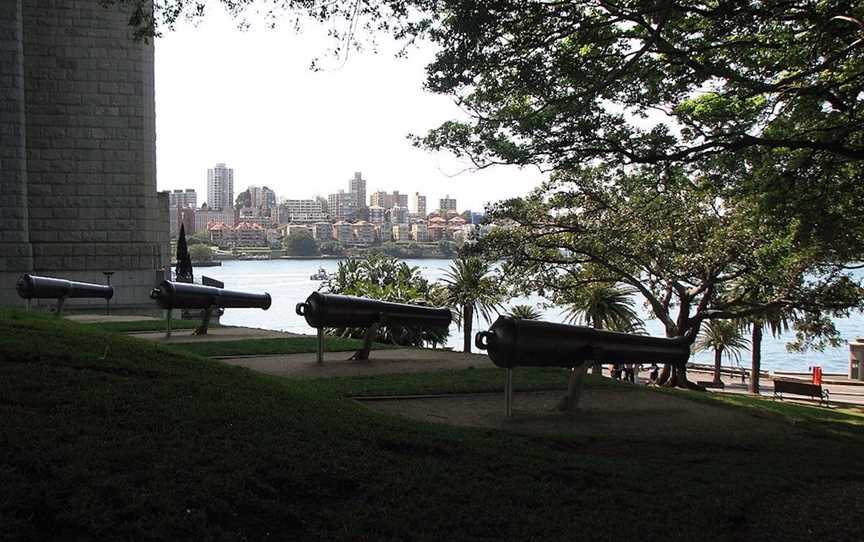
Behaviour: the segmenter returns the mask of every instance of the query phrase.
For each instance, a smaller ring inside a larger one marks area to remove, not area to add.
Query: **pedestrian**
[[[657,383],[659,376],[659,368],[656,363],[652,363],[650,367],[649,378],[649,382],[655,384]]]

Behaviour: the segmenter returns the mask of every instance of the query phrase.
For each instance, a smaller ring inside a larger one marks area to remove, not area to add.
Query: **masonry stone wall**
[[[12,0],[10,5],[4,0],[0,9],[0,62],[3,66],[0,91],[23,99],[23,108],[16,109],[13,100],[1,106],[3,140],[0,157],[3,162],[3,222],[14,233],[0,237],[3,244],[23,243],[30,251],[19,250],[21,260],[0,260],[0,273],[16,274],[30,263],[30,271],[39,274],[103,283],[103,271],[114,271],[115,305],[148,304],[147,295],[168,263],[167,196],[159,197],[156,192],[155,151],[154,54],[152,45],[131,40],[127,14],[116,6],[105,8],[96,0]],[[0,287],[0,305],[21,303],[7,293]],[[20,175],[6,172],[6,155],[20,169]],[[7,59],[18,58],[19,73],[7,68]],[[12,115],[21,120],[17,130]],[[6,139],[7,132],[20,137]]]

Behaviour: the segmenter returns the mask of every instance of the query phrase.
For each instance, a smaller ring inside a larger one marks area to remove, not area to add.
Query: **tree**
[[[207,262],[212,261],[213,257],[213,250],[210,246],[202,244],[197,244],[190,247],[189,251],[192,261],[197,262]]]
[[[283,245],[289,255],[294,256],[315,256],[320,254],[319,246],[317,242],[308,231],[301,230],[291,234],[284,239]]]
[[[504,275],[516,291],[545,294],[601,283],[622,283],[636,289],[665,328],[667,337],[682,337],[692,345],[704,320],[744,318],[776,309],[803,311],[815,317],[848,313],[851,308],[861,308],[863,288],[845,273],[845,260],[839,260],[830,247],[805,242],[798,235],[800,225],[793,220],[781,228],[771,218],[755,211],[753,199],[717,187],[707,179],[689,177],[681,168],[639,167],[631,166],[613,167],[600,165],[558,173],[527,197],[498,203],[490,208],[490,218],[502,225],[479,242],[478,249],[490,259],[505,259]],[[666,384],[689,386],[685,369],[665,367],[662,378]],[[807,333],[825,336],[831,328],[814,326]]]
[[[714,363],[713,384],[718,387],[722,386],[721,373],[721,361],[724,354],[729,358],[736,361],[740,360],[741,349],[746,349],[749,343],[742,335],[742,327],[739,322],[731,320],[712,320],[705,325],[693,346],[695,352],[714,350]]]
[[[538,320],[542,317],[540,313],[534,306],[522,304],[512,306],[507,315],[514,319],[531,320]]]
[[[185,226],[181,222],[180,230],[178,236],[176,251],[176,262],[175,277],[178,282],[183,282],[192,283],[194,280],[193,273],[192,262],[187,245],[185,231]]]
[[[337,294],[364,297],[392,302],[427,305],[434,305],[438,299],[436,290],[422,275],[418,267],[409,265],[387,256],[371,255],[365,260],[349,259],[338,264],[336,272],[322,283],[322,291]],[[445,343],[449,331],[421,326],[405,326],[389,323],[379,328],[375,341],[420,347]],[[366,329],[347,328],[343,329],[328,330],[328,332],[342,336],[360,338],[364,336]]]
[[[444,288],[443,296],[447,305],[453,309],[457,323],[463,330],[463,352],[471,353],[473,323],[475,316],[483,316],[486,320],[490,320],[492,312],[497,310],[503,296],[503,292],[497,279],[491,275],[490,265],[480,258],[475,256],[465,256],[454,260],[442,281]]]
[[[344,254],[344,248],[339,242],[335,241],[323,241],[320,246],[320,250],[321,254],[334,255],[338,256]]]

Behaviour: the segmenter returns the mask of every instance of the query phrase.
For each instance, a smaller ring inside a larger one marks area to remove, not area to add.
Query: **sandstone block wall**
[[[104,283],[103,271],[114,271],[115,305],[148,304],[147,292],[160,278],[168,260],[167,196],[159,197],[156,192],[153,45],[131,41],[127,15],[118,6],[103,7],[98,0],[7,0],[0,9],[0,61],[3,67],[0,92],[19,98],[0,104],[2,143],[2,221],[4,245],[24,246],[0,259],[0,304],[21,304],[9,291],[8,277],[30,268],[33,273]],[[19,174],[10,173],[5,166],[6,155],[17,170]],[[18,78],[13,65],[13,57],[18,58]]]

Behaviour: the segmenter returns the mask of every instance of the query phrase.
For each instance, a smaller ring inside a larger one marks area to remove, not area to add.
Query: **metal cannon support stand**
[[[324,328],[317,328],[317,336],[318,340],[317,347],[317,363],[323,363],[324,341]]]
[[[209,324],[211,319],[213,310],[216,307],[212,305],[204,309],[203,315],[201,324],[193,331],[193,335],[206,335],[208,331]]]
[[[363,346],[352,355],[348,360],[368,360],[372,348],[372,344],[376,336],[379,329],[383,322],[376,322],[369,326],[364,334],[363,342]]]
[[[56,312],[55,316],[59,318],[62,317],[62,313],[64,308],[65,302],[68,296],[62,296],[58,298],[57,299],[57,303]]]

